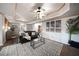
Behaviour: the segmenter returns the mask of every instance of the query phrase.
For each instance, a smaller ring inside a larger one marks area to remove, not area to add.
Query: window
[[[54,21],[46,22],[46,31],[50,31],[57,32],[61,32],[61,20],[52,20]]]
[[[56,27],[61,27],[61,20],[57,20],[56,23]]]
[[[50,30],[54,32],[55,26],[55,21],[51,21],[51,26]]]
[[[50,23],[48,22],[46,22],[46,27],[50,27]]]
[[[55,21],[51,21],[51,27],[55,27]]]
[[[50,31],[50,22],[46,22],[46,31]]]
[[[56,23],[56,32],[61,32],[61,20],[57,20]]]
[[[56,29],[56,32],[61,32],[61,29]]]
[[[54,28],[50,28],[50,30],[54,32]]]

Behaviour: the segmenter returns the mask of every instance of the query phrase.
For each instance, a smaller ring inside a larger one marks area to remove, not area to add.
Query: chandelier
[[[36,19],[43,19],[45,15],[44,11],[46,11],[40,7],[39,7],[35,10],[34,11],[34,12]]]

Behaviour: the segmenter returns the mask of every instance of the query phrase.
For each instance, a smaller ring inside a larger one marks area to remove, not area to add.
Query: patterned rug
[[[43,44],[40,46],[34,49],[30,46],[30,42],[22,44],[21,43],[15,44],[17,43],[10,45],[7,46],[7,45],[2,48],[0,52],[0,56],[59,56],[61,52],[63,45],[63,44],[57,42],[52,40],[46,39],[45,40],[45,44]]]

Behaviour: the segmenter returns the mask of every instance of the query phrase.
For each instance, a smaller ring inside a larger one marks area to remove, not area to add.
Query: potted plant
[[[72,34],[78,34],[79,32],[79,15],[78,17],[74,19],[70,19],[68,20],[66,26],[67,24],[67,29],[69,33],[69,44],[71,40],[72,42],[71,38]]]

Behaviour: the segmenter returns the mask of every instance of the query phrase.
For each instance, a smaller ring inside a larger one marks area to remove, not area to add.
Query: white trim
[[[0,46],[3,46],[2,42],[1,44],[0,42]]]

